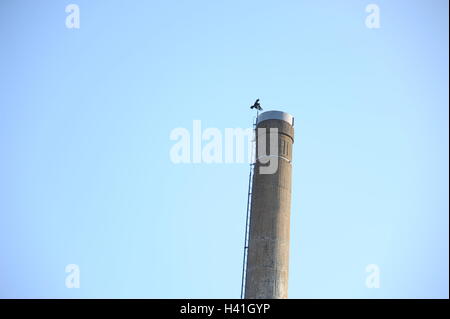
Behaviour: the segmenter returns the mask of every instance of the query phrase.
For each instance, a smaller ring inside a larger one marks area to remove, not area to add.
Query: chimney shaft
[[[278,111],[269,111],[260,114],[257,119],[256,134],[257,153],[252,184],[250,220],[248,250],[245,284],[245,298],[269,299],[288,298],[289,239],[290,235],[291,180],[292,168],[292,149],[294,138],[293,117],[286,113]],[[276,156],[278,160],[278,168],[274,174],[261,174],[259,166],[265,166],[258,161],[258,142],[266,133],[266,153],[270,151],[270,128],[277,128],[278,149],[276,154],[270,154],[272,158]],[[260,132],[259,128],[265,128],[265,133]]]

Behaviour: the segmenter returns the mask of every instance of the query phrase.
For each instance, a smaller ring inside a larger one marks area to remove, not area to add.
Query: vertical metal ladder
[[[252,179],[254,172],[254,167],[255,163],[254,156],[254,152],[256,149],[256,130],[257,118],[260,112],[257,112],[257,116],[253,121],[253,134],[251,146],[251,159],[249,173],[247,202],[246,215],[245,235],[244,244],[244,250],[242,270],[241,293],[240,298],[243,299],[244,297],[245,289],[246,271],[248,251],[249,238],[250,216],[251,205],[252,185]]]

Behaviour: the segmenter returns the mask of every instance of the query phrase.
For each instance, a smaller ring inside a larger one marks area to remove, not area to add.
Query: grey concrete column
[[[264,298],[271,299],[288,297],[289,244],[290,232],[291,185],[292,163],[292,149],[294,138],[293,117],[287,113],[276,111],[269,111],[259,115],[257,122],[256,138],[257,142],[262,138],[262,134],[266,134],[266,152],[270,153],[269,136],[270,128],[277,128],[278,149],[277,154],[271,154],[278,157],[278,168],[274,174],[261,174],[260,167],[264,165],[257,160],[255,164],[252,185],[249,237],[245,284],[245,298]],[[258,128],[265,128],[266,133],[262,133]]]

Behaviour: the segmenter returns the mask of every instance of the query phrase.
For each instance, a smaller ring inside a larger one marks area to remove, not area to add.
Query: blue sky
[[[72,1],[80,7],[80,29],[68,29],[65,25],[67,1],[5,1],[0,4],[0,298],[239,298],[248,170],[247,164],[173,164],[168,154],[174,142],[169,139],[170,132],[179,126],[192,130],[193,120],[201,120],[203,128],[249,128],[253,114],[248,108],[258,96],[264,108],[286,111],[295,116],[296,139],[294,150],[289,297],[295,298],[448,298],[449,266],[449,198],[448,1],[363,1],[359,0],[273,1]],[[65,287],[65,265],[79,264],[81,288],[72,290]],[[380,8],[381,29],[367,29],[365,6],[375,2]],[[367,264],[380,266],[380,289],[368,289],[365,285]]]

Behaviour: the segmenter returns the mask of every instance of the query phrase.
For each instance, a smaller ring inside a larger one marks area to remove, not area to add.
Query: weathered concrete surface
[[[246,273],[245,298],[263,298],[267,299],[288,298],[289,241],[290,235],[291,180],[292,168],[291,162],[294,133],[293,125],[281,120],[268,119],[258,123],[257,127],[267,128],[267,134],[270,128],[278,127],[278,170],[273,174],[260,174],[259,169],[261,164],[257,161],[255,165],[255,169],[253,178],[250,219],[249,244]],[[266,150],[269,151],[269,139],[267,135],[266,142]],[[257,135],[257,140],[261,137]]]

